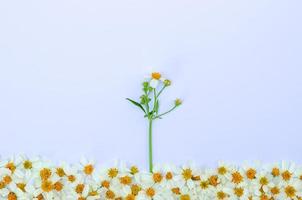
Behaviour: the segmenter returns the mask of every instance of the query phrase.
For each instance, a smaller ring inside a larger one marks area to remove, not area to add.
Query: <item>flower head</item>
[[[167,79],[165,79],[164,82],[163,82],[166,87],[171,85],[171,81]]]
[[[159,72],[153,72],[151,75],[151,79],[149,84],[151,88],[155,88],[153,89],[157,88],[157,87],[159,83],[164,81],[165,80]]]
[[[158,72],[153,72],[151,75],[152,79],[160,80],[159,79],[161,78],[161,74]]]
[[[176,107],[177,106],[178,106],[182,104],[182,100],[178,98],[174,101]]]

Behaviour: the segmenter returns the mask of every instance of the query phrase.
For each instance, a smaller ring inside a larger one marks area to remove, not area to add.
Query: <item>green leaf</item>
[[[146,112],[142,105],[135,101],[129,98],[126,98],[126,100],[127,100],[133,104],[141,109],[142,109],[142,110],[145,114]]]

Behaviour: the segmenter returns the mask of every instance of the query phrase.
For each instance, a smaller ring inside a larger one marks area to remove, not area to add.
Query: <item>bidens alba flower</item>
[[[159,72],[154,72],[151,74],[150,87],[154,88],[158,88],[156,87],[158,86],[160,82],[164,82],[165,80]]]

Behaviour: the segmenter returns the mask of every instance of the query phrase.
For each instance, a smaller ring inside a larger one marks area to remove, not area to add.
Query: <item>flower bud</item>
[[[167,79],[165,79],[163,83],[164,83],[165,86],[170,86],[171,85],[171,81]]]
[[[177,98],[174,102],[176,107],[177,106],[178,106],[182,104],[182,100],[178,98],[178,100]]]
[[[144,96],[143,94],[140,98],[140,102],[141,104],[145,104],[146,102],[145,94]]]
[[[144,83],[142,84],[144,88],[147,88],[149,86],[149,82],[145,81],[146,82],[142,82]]]

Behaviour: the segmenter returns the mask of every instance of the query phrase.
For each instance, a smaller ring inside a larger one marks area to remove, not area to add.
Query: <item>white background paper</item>
[[[100,164],[119,159],[145,167],[147,162],[147,124],[140,111],[125,101],[126,96],[136,99],[140,96],[141,81],[153,70],[162,72],[164,76],[171,79],[173,84],[163,96],[162,111],[167,110],[177,96],[185,101],[181,108],[154,124],[154,159],[156,163],[171,162],[179,164],[192,160],[201,165],[213,165],[219,160],[238,162],[258,160],[270,162],[286,159],[301,163],[302,105],[302,57],[301,1],[256,0],[252,1],[191,0],[187,1],[174,0],[162,1],[105,1],[54,0],[50,1],[0,1],[0,151],[3,158],[14,154],[41,155],[56,161],[64,160],[74,162],[85,156],[95,158]]]

